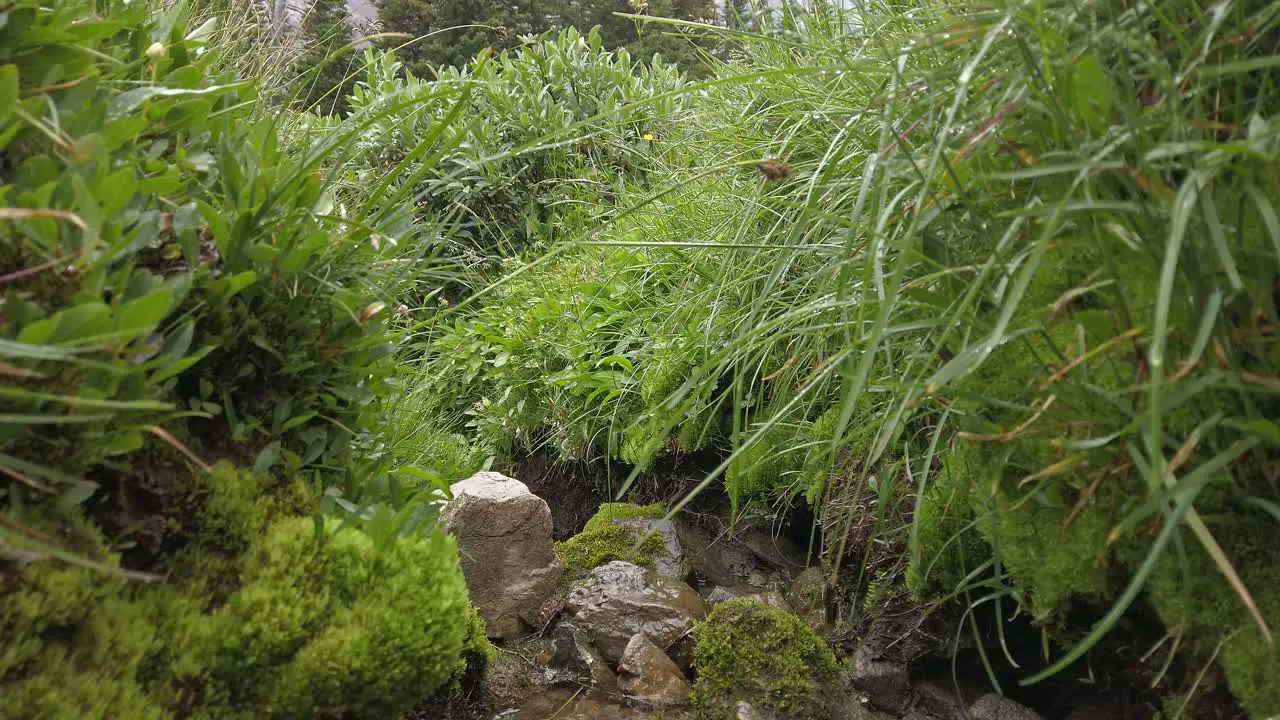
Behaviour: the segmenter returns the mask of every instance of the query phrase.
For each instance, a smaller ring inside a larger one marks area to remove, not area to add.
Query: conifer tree
[[[377,0],[379,20],[385,31],[405,33],[419,39],[396,51],[397,58],[414,74],[420,77],[431,77],[440,66],[463,66],[485,47],[497,51],[516,46],[522,35],[541,33],[558,25],[558,13],[547,13],[548,6],[545,2],[517,0]],[[387,45],[397,47],[405,43],[403,39],[389,40]]]
[[[484,47],[497,51],[518,45],[520,36],[573,27],[585,34],[598,25],[605,48],[627,48],[636,59],[649,60],[655,53],[695,74],[702,65],[700,54],[694,43],[671,30],[654,24],[642,24],[614,13],[633,13],[675,18],[714,21],[717,14],[712,0],[377,0],[380,22],[385,30],[423,38],[397,51],[397,57],[418,77],[431,77],[439,66],[463,66]],[[402,45],[403,39],[388,42],[391,47]],[[710,42],[700,41],[696,44],[709,48]]]
[[[297,103],[322,114],[333,114],[346,109],[346,99],[356,78],[347,79],[359,57],[348,47],[353,38],[353,28],[344,0],[313,0],[303,19],[298,37],[303,49],[295,66],[295,74],[298,82]]]

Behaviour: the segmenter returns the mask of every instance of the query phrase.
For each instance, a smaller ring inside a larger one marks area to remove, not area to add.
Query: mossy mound
[[[757,600],[742,598],[719,603],[706,620],[695,627],[694,667],[697,674],[691,701],[698,718],[721,720],[733,717],[736,702],[742,700],[781,720],[806,720],[823,716],[823,703],[819,692],[825,684],[835,681],[839,671],[839,664],[833,653],[803,620]]]
[[[1268,718],[1280,715],[1280,653],[1267,643],[1253,618],[1214,562],[1189,532],[1185,532],[1182,541],[1185,551],[1181,556],[1169,555],[1163,559],[1148,586],[1150,602],[1167,627],[1178,629],[1201,657],[1209,657],[1221,641],[1220,663],[1231,691],[1252,718]],[[1224,537],[1223,548],[1273,631],[1280,616],[1280,550],[1272,540],[1275,533],[1274,520],[1257,510],[1236,508],[1234,534]]]
[[[22,565],[0,561],[0,578],[6,592],[0,593],[0,698],[0,718],[46,718],[55,720],[79,718],[162,718],[167,714],[149,699],[139,681],[138,669],[162,642],[150,621],[145,604],[128,600],[129,583],[124,578],[81,567],[42,562]],[[117,559],[108,553],[99,533],[83,521],[69,515],[63,518],[23,518],[36,530],[57,541],[61,541],[87,559],[111,567]]]
[[[369,537],[355,530],[338,531],[340,523],[331,520],[320,527],[310,518],[294,518],[280,522],[245,556],[244,585],[207,621],[199,649],[210,693],[234,708],[259,708],[270,717],[312,717],[340,711],[344,717],[387,717],[405,711],[443,687],[466,666],[461,657],[472,614],[458,566],[454,541],[440,534],[403,539],[380,551]]]
[[[194,718],[394,717],[432,698],[448,696],[472,668],[481,668],[492,652],[475,611],[469,606],[453,540],[441,534],[401,538],[389,547],[378,549],[366,534],[331,520],[318,526],[312,518],[294,517],[275,522],[240,559],[241,586],[216,611],[206,612],[206,599],[171,584],[147,585],[101,570],[45,562],[5,565],[6,592],[0,595],[0,631],[6,639],[0,657],[0,718],[165,718],[177,713]],[[77,553],[109,568],[118,564],[92,527],[75,517],[29,519],[29,526],[69,544]]]
[[[615,524],[614,520],[639,519],[660,519],[666,515],[666,507],[661,503],[642,505],[627,503],[605,503],[586,524],[582,532],[567,540],[556,545],[556,553],[569,575],[579,574],[614,560],[622,560],[639,566],[652,568],[664,548],[663,538],[655,534],[646,536],[637,546],[636,532],[632,529]]]

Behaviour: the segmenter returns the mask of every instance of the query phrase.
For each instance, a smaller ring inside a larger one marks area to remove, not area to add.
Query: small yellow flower
[[[655,138],[654,137],[651,133],[647,133],[643,135],[643,139],[647,141],[651,141]]]
[[[164,45],[159,42],[154,42],[149,46],[145,52],[146,57],[153,62],[158,61],[166,55],[167,51]]]

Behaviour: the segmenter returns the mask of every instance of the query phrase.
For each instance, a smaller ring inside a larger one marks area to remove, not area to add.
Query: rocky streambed
[[[463,717],[512,720],[579,720],[712,718],[730,720],[900,720],[1036,720],[1043,716],[982,686],[927,678],[864,642],[838,663],[821,640],[834,630],[823,601],[821,571],[807,567],[802,549],[762,528],[740,527],[732,535],[707,529],[703,523],[665,520],[641,509],[597,515],[568,568],[558,557],[549,505],[518,480],[486,471],[455,485],[441,518],[457,539],[470,594],[498,650],[470,695]],[[1080,702],[1053,717],[1073,720],[1124,717],[1118,709]],[[606,560],[587,568],[579,557]],[[608,559],[643,548],[628,559]],[[612,551],[588,543],[613,543]],[[716,678],[699,677],[718,667]]]

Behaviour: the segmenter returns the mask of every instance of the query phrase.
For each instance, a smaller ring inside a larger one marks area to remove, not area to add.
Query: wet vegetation
[[[635,517],[681,513],[699,493],[724,494],[732,521],[805,519],[833,617],[851,632],[867,632],[887,607],[949,619],[993,683],[1087,676],[1123,643],[1141,645],[1126,681],[1144,686],[1147,717],[1271,716],[1280,712],[1280,662],[1273,635],[1280,613],[1280,460],[1280,10],[1272,3],[1041,1],[956,5],[928,0],[746,9],[707,24],[672,10],[497,44],[450,68],[378,41],[358,48],[304,22],[306,41],[286,42],[249,5],[17,0],[0,9],[0,682],[0,717],[389,717],[442,704],[490,654],[467,601],[453,543],[433,522],[452,480],[540,455],[607,468],[591,492],[615,500],[664,500]],[[742,611],[803,647],[778,711],[791,712],[811,698],[803,668],[824,672],[836,662],[804,626],[734,602],[721,605],[698,633],[698,707],[724,711],[717,621]],[[574,570],[646,553],[617,534],[609,507],[559,551]],[[704,467],[693,489],[656,470],[695,455]],[[1006,627],[1037,639],[1035,662],[1017,661]],[[619,41],[621,20],[643,33]]]

